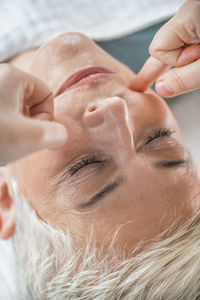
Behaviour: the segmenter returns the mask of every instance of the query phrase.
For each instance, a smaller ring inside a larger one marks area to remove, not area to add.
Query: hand
[[[200,0],[188,0],[180,9],[175,16],[168,21],[156,34],[150,46],[149,50],[152,57],[147,62],[137,76],[132,85],[132,88],[137,90],[137,84],[140,91],[145,91],[157,78],[156,85],[156,90],[161,96],[168,97],[176,96],[195,89],[200,88],[200,24],[199,20],[200,16]],[[166,70],[166,66],[175,68]],[[152,75],[152,69],[154,70]]]
[[[53,149],[61,146],[66,140],[67,134],[64,126],[54,122],[49,122],[53,120],[53,97],[50,88],[40,79],[16,69],[7,64],[1,64],[0,67],[0,164],[6,164],[32,152],[45,148],[49,148]]]

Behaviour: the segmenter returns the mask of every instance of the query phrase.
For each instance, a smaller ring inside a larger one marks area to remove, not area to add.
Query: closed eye
[[[102,160],[100,160],[95,156],[94,156],[87,158],[83,158],[79,161],[73,166],[70,168],[68,172],[70,176],[72,176],[76,173],[81,169],[89,165],[93,164],[102,163]],[[145,145],[149,144],[156,139],[160,137],[166,136],[170,136],[174,131],[173,131],[169,129],[163,128],[165,129],[158,129],[150,135],[147,136],[146,140]]]
[[[94,164],[102,163],[103,162],[96,157],[97,156],[93,156],[88,158],[83,158],[79,161],[74,166],[70,168],[68,172],[69,172],[69,175],[72,176],[76,173],[81,169],[89,165]]]
[[[160,129],[156,130],[153,134],[148,136],[146,140],[145,145],[149,144],[150,143],[156,139],[160,137],[169,136],[175,131],[169,130],[171,129],[163,128],[165,129]]]

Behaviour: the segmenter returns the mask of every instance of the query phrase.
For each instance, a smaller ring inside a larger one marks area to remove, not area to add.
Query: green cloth
[[[97,44],[113,56],[126,65],[130,67],[133,71],[137,73],[140,69],[146,60],[149,56],[148,48],[155,34],[159,29],[166,21],[147,28],[138,32],[128,35],[122,38],[109,41],[101,42],[97,42]]]
[[[165,21],[149,27],[145,29],[132,34],[126,36],[122,38],[109,41],[101,42],[97,42],[97,44],[114,57],[123,63],[128,66],[136,73],[140,70],[146,60],[150,55],[148,50],[151,42],[156,32],[169,20],[165,20]],[[176,98],[170,98],[171,100]],[[155,89],[153,84],[153,89]]]

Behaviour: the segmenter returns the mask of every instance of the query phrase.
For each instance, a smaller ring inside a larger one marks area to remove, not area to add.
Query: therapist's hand
[[[22,157],[32,152],[47,148],[54,149],[63,145],[67,137],[67,133],[64,126],[53,121],[53,98],[51,90],[43,81],[36,77],[12,67],[7,64],[1,64],[0,67],[0,165],[6,164]]]
[[[140,91],[144,91],[156,80],[156,90],[161,96],[168,97],[172,97],[195,89],[200,88],[200,10],[200,0],[188,0],[179,10],[176,15],[169,20],[156,34],[151,44],[149,49],[151,56],[140,71],[132,85],[132,88]],[[175,68],[169,69],[170,66]]]

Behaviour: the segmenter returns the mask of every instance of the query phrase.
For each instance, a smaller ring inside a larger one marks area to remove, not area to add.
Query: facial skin
[[[184,144],[177,124],[169,109],[163,100],[150,91],[146,93],[138,93],[128,89],[134,74],[129,69],[111,57],[85,36],[73,33],[62,35],[52,40],[39,49],[34,58],[30,71],[46,81],[55,94],[61,85],[67,78],[78,70],[93,66],[105,67],[113,71],[113,75],[84,86],[68,90],[55,98],[55,121],[62,123],[66,127],[68,134],[68,141],[62,148],[55,151],[45,150],[29,156],[14,164],[9,167],[10,173],[16,177],[23,193],[40,218],[54,227],[59,227],[65,232],[68,228],[79,243],[83,244],[92,231],[95,242],[100,245],[104,242],[109,244],[112,236],[118,230],[115,242],[116,247],[120,249],[125,247],[129,252],[140,240],[147,241],[153,238],[166,229],[178,218],[181,222],[187,219],[193,212],[197,205],[192,200],[196,184],[196,178],[193,173],[189,156]],[[72,175],[74,168],[82,159],[92,162]],[[150,136],[154,137],[158,129],[170,131],[164,136],[158,137],[151,141]],[[94,196],[101,191],[100,197]],[[109,190],[106,194],[105,187]]]

